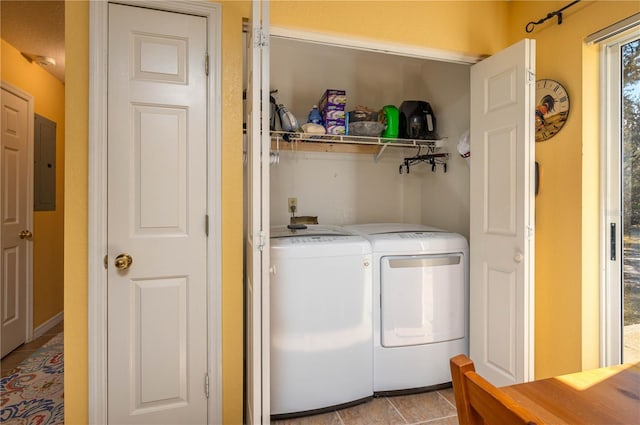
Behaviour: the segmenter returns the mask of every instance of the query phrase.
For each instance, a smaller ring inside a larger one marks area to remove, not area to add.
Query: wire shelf
[[[295,142],[347,144],[374,145],[382,147],[413,147],[424,146],[434,148],[439,148],[443,147],[447,139],[446,138],[435,140],[404,139],[345,135],[330,135],[326,134],[316,135],[298,132],[271,131],[271,137],[273,141],[284,142]]]

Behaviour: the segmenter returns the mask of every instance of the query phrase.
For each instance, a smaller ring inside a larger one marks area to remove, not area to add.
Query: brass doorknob
[[[33,236],[33,234],[28,230],[22,230],[19,234],[20,239],[23,239],[32,240]]]
[[[132,257],[128,254],[119,254],[115,259],[114,263],[115,267],[119,270],[125,270],[129,268],[132,264],[133,261]]]

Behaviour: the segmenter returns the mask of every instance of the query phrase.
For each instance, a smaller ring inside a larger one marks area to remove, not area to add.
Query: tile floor
[[[376,398],[368,402],[348,408],[323,414],[292,419],[272,421],[272,425],[423,425],[458,425],[453,390],[449,388],[432,392],[410,395]],[[60,323],[38,338],[19,347],[0,361],[2,377],[9,375],[22,361],[38,349],[51,338],[63,330],[63,323]]]
[[[63,331],[64,323],[63,321],[46,332],[41,336],[28,343],[24,344],[20,346],[0,360],[1,378],[10,375],[19,364],[37,350],[54,336]]]
[[[432,425],[458,425],[456,413],[453,390],[449,389],[411,395],[375,398],[371,401],[352,407],[328,413],[300,418],[272,421],[272,425],[409,425],[427,424]]]

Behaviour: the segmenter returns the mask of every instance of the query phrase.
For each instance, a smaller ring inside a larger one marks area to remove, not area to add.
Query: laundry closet
[[[527,39],[472,67],[477,58],[422,49],[371,43],[326,42],[321,36],[310,41],[303,35],[272,29],[268,50],[269,74],[266,79],[252,64],[260,65],[262,38],[252,43],[251,76],[253,89],[248,124],[247,315],[249,412],[269,411],[260,400],[271,399],[272,416],[307,414],[315,409],[355,402],[389,391],[431,389],[448,382],[447,358],[469,349],[489,353],[478,365],[496,381],[514,383],[526,379],[531,370],[528,360],[513,362],[527,355],[530,328],[528,299],[533,249],[533,94],[535,78],[535,43]],[[346,91],[346,112],[364,107],[377,112],[387,105],[401,106],[404,101],[428,101],[435,117],[438,141],[376,141],[372,147],[346,136],[336,140],[297,141],[301,137],[272,132],[270,142],[265,138],[268,112],[263,107],[261,120],[254,115],[258,94],[276,90],[274,102],[285,106],[302,125],[328,89]],[[363,388],[355,388],[355,382],[336,400],[325,400],[337,378],[321,384],[287,394],[284,389],[330,356],[337,363],[324,365],[334,372],[337,366],[351,370],[345,356],[339,353],[358,342],[372,346],[373,359],[348,360],[363,367]],[[342,257],[334,244],[346,237],[367,239],[366,249],[351,252],[350,270],[362,267],[364,273],[356,292],[364,297],[354,309],[342,304],[351,297],[342,289],[331,290],[323,281],[344,289],[348,283],[333,262]],[[292,199],[296,206],[294,214],[334,229],[289,229]],[[310,285],[322,295],[289,297],[293,292],[282,290],[287,285],[293,289]],[[458,142],[465,137],[471,146],[473,166],[458,154]],[[312,319],[308,313],[321,304],[331,305],[334,298],[342,303]],[[417,155],[448,153],[434,163],[415,161]],[[289,354],[297,361],[309,353],[311,359],[293,372]],[[390,226],[351,226],[365,223],[396,223]],[[270,250],[266,252],[266,226],[270,226]],[[270,381],[271,394],[266,398],[264,381]],[[467,280],[475,268],[477,284]],[[283,406],[294,397],[296,406]],[[403,223],[411,223],[412,229],[402,229]],[[502,331],[511,323],[513,332]],[[264,299],[265,289],[272,305]]]
[[[389,104],[399,107],[404,100],[421,100],[429,102],[435,115],[438,135],[443,140],[436,152],[449,152],[446,167],[442,164],[416,163],[399,171],[404,159],[427,153],[427,148],[399,148],[390,143],[378,158],[371,151],[355,145],[331,146],[332,152],[309,151],[323,148],[318,144],[280,142],[279,147],[272,146],[280,158],[270,169],[270,212],[272,225],[289,224],[288,198],[297,198],[297,216],[317,216],[320,224],[346,224],[372,222],[401,222],[426,224],[469,236],[469,165],[456,151],[459,138],[469,127],[469,65],[430,60],[294,40],[272,36],[270,40],[270,88],[275,91],[276,103],[284,105],[295,115],[300,124],[305,123],[312,107],[317,104],[326,89],[346,90],[346,110],[350,111],[359,105],[377,111]],[[359,149],[367,153],[347,153]]]
[[[270,250],[271,414],[281,418],[364,401],[376,394],[398,391],[434,389],[449,383],[448,358],[460,353],[468,353],[468,244],[462,235],[469,236],[469,166],[456,152],[456,141],[469,127],[469,66],[272,37],[270,44],[270,88],[277,103],[285,106],[297,119],[280,118],[283,129],[291,121],[306,123],[310,111],[328,89],[346,93],[345,111],[359,110],[378,111],[388,104],[398,107],[405,101],[427,101],[431,107],[437,140],[407,139],[364,139],[347,135],[337,140],[332,134],[319,139],[275,132],[271,146],[270,187],[271,246]],[[318,225],[306,228],[292,218],[292,214]],[[360,223],[397,223],[380,226],[348,227]],[[300,227],[286,228],[291,223]]]

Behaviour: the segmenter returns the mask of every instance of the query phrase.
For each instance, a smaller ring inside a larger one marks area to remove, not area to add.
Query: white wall
[[[416,149],[388,148],[377,164],[369,154],[349,154],[298,152],[280,152],[280,164],[271,167],[271,216],[273,225],[288,224],[287,197],[298,197],[298,215],[317,215],[322,224],[342,224],[360,222],[415,222],[443,228],[468,236],[469,218],[469,169],[456,152],[457,139],[469,126],[469,66],[459,65],[285,40],[271,37],[271,89],[278,89],[277,101],[286,105],[302,123],[306,122],[308,112],[327,88],[347,90],[347,109],[351,110],[360,104],[376,110],[389,103],[399,106],[403,100],[424,100],[430,102],[435,114],[440,135],[449,137],[445,150],[451,154],[446,174],[441,166],[434,173],[427,164],[413,166],[409,175],[397,173],[403,158],[415,155]]]
[[[271,166],[271,191],[270,195],[271,213],[271,221],[273,225],[288,224],[287,198],[296,197],[298,201],[298,215],[318,216],[319,224],[348,224],[360,222],[420,222],[421,183],[419,175],[398,174],[398,167],[402,159],[398,152],[391,153],[382,157],[379,161],[375,162],[372,155],[305,152],[289,152],[281,151],[279,164]]]
[[[448,149],[450,157],[446,174],[439,171],[424,179],[422,189],[422,223],[454,231],[463,235],[468,239],[469,233],[469,168],[467,162],[458,154],[457,145],[460,136],[469,128],[470,116],[470,105],[469,66],[457,65],[430,61],[423,64],[423,87],[426,87],[425,98],[431,102],[437,121],[439,134],[448,136]]]

